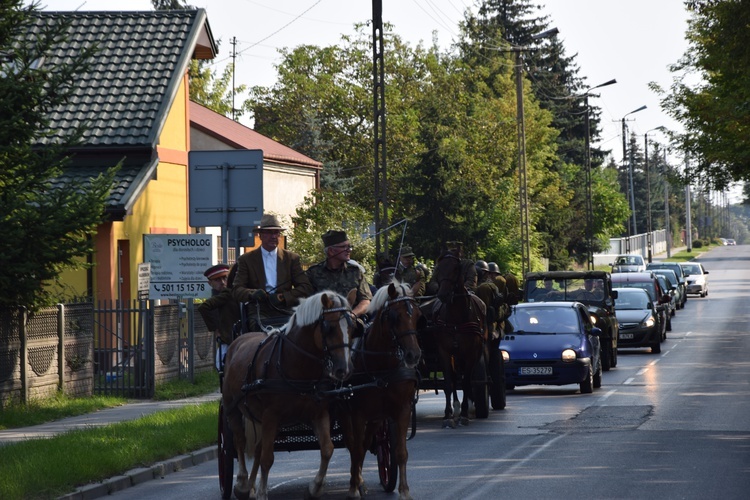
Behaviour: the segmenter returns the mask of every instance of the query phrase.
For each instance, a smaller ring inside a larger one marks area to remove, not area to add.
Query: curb
[[[57,498],[60,500],[89,500],[104,497],[121,490],[155,479],[160,479],[167,475],[218,458],[218,446],[210,446],[185,455],[181,455],[155,464],[149,467],[144,467],[133,469],[121,475],[107,479],[100,483],[93,483],[79,488],[75,491]]]

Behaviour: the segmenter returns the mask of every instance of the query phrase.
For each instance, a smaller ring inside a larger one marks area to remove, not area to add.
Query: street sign
[[[146,234],[144,238],[144,261],[150,263],[149,286],[149,299],[206,298],[211,297],[211,289],[203,273],[208,268],[212,265],[214,252],[213,239],[210,235],[202,234],[184,235]]]
[[[142,262],[138,264],[138,299],[143,300],[148,299],[150,283],[150,274],[151,266],[150,262]]]
[[[220,150],[216,151],[189,151],[189,223],[191,227],[226,227],[246,226],[253,227],[259,224],[263,213],[263,150]]]

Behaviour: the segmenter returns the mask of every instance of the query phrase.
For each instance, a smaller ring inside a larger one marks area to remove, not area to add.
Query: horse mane
[[[372,315],[382,308],[389,299],[388,289],[388,285],[385,285],[377,290],[367,309],[367,314]],[[394,278],[392,282],[397,291],[397,296],[407,296],[411,291],[411,287],[406,283],[402,283]]]
[[[348,305],[346,299],[337,293],[330,290],[325,290],[309,297],[300,299],[300,304],[296,307],[294,312],[287,324],[285,331],[290,331],[293,326],[305,327],[313,324],[321,318],[324,308],[320,297],[325,294],[334,302],[334,307],[340,307]]]

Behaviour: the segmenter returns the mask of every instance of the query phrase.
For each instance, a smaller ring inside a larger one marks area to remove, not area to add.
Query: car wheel
[[[609,371],[614,365],[612,364],[613,354],[614,349],[612,348],[611,344],[608,340],[606,344],[602,349],[601,352],[602,367],[604,371]]]
[[[598,367],[598,368],[596,372],[593,377],[593,388],[600,388],[602,384],[602,371],[601,360]]]
[[[615,368],[617,366],[618,358],[618,352],[616,348],[612,348],[611,351],[611,356],[612,354],[611,361],[611,368]]]
[[[671,317],[667,320],[666,327],[666,331],[671,331],[672,329],[671,321]],[[664,337],[666,340],[666,334],[665,332]]]
[[[661,343],[657,341],[653,344],[651,344],[651,351],[653,354],[657,354],[661,352]]]
[[[593,378],[593,371],[591,367],[589,367],[588,372],[586,377],[580,384],[580,390],[581,394],[589,394],[593,392],[593,386],[594,382]]]

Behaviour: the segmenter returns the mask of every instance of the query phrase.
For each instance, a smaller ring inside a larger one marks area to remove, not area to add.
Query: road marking
[[[654,365],[659,362],[659,359],[656,359],[649,363],[649,365],[653,366]]]
[[[628,378],[624,383],[624,385],[627,385],[631,384],[634,380],[634,378],[632,377],[630,378]]]
[[[644,374],[650,369],[646,368],[642,368],[636,375],[637,376],[639,376]]]
[[[600,395],[599,402],[606,400],[609,397],[616,392],[616,389],[612,389],[605,394],[601,396]]]

